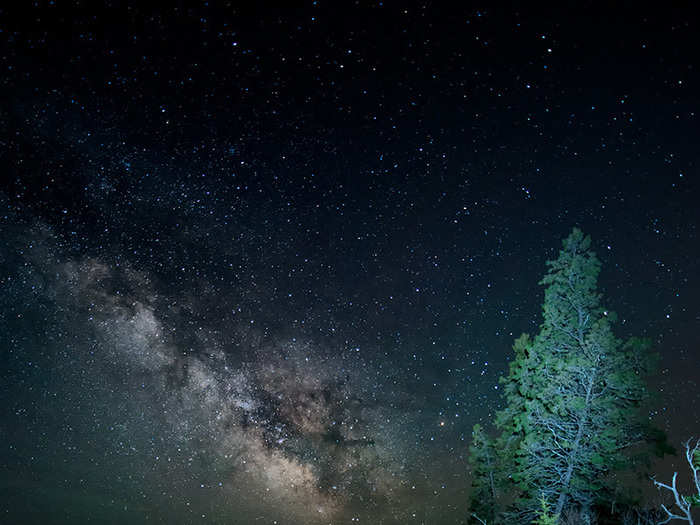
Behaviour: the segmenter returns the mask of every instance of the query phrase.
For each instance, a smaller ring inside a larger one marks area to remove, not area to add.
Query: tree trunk
[[[554,514],[560,516],[567,501],[568,497],[567,493],[573,472],[576,457],[580,444],[583,435],[584,425],[582,422],[579,426],[572,450],[562,485],[562,488],[558,498]]]
[[[577,456],[586,425],[591,401],[593,387],[595,382],[595,378],[598,370],[594,369],[590,380],[586,390],[586,398],[584,410],[578,428],[577,433],[568,462],[567,468],[557,502],[554,514],[560,516],[567,502],[568,496],[568,490],[571,480]]]

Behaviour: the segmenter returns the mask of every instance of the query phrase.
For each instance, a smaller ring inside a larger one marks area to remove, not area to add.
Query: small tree
[[[472,440],[469,450],[472,469],[472,487],[470,507],[473,518],[479,522],[493,524],[496,513],[498,493],[497,488],[497,455],[492,441],[479,424],[473,427]]]
[[[674,498],[674,504],[682,514],[678,514],[668,509],[665,505],[660,505],[666,514],[666,518],[657,525],[665,524],[673,520],[687,521],[690,525],[694,524],[692,513],[692,507],[700,507],[700,439],[697,440],[691,449],[691,438],[684,444],[686,460],[691,470],[692,481],[694,482],[695,493],[688,496],[681,495],[678,490],[677,485],[677,471],[673,475],[671,485],[660,482],[653,479],[654,485],[659,489],[664,489],[670,491]]]

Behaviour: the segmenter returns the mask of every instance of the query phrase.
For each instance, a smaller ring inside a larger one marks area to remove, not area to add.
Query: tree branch
[[[686,521],[691,525],[694,523],[691,514],[691,504],[687,499],[679,494],[676,483],[678,473],[674,472],[671,485],[656,481],[652,478],[654,485],[658,488],[663,488],[673,493],[676,507],[683,512],[684,516],[675,514],[662,504],[661,507],[667,515],[667,518],[663,521],[658,523],[657,525],[662,525],[674,519]],[[686,450],[689,450],[689,441],[686,445]]]

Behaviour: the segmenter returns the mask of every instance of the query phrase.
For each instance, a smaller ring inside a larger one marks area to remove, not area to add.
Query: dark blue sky
[[[2,466],[3,519],[120,522],[250,523],[350,523],[353,518],[376,523],[461,523],[465,516],[468,475],[465,454],[471,426],[489,420],[499,402],[498,377],[505,373],[514,337],[538,329],[543,292],[537,283],[572,226],[590,234],[601,261],[603,301],[620,315],[616,335],[651,337],[661,357],[654,420],[676,443],[696,432],[700,418],[696,329],[700,320],[698,266],[698,74],[694,54],[699,30],[688,12],[592,9],[443,11],[435,4],[337,6],[311,1],[299,9],[246,11],[222,5],[164,11],[118,6],[101,11],[63,4],[0,13],[0,105],[2,334]]]

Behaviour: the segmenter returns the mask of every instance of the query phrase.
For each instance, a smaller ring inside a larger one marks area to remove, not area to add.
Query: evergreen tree
[[[492,441],[478,423],[473,428],[471,444],[469,448],[470,460],[472,467],[472,486],[470,507],[473,517],[482,523],[492,524],[495,520],[498,499],[497,478],[498,458]]]
[[[538,516],[542,499],[553,504],[553,516],[563,516],[563,511],[575,508],[586,514],[592,505],[604,498],[611,472],[624,466],[625,450],[642,440],[644,426],[639,409],[646,395],[644,377],[650,365],[645,342],[635,338],[625,343],[615,337],[611,329],[615,316],[601,305],[597,285],[600,263],[590,248],[590,238],[575,228],[564,241],[558,259],[548,262],[549,270],[541,282],[546,287],[543,309],[543,322],[535,338],[521,337],[514,344],[515,356],[507,377],[503,379],[505,408],[497,415],[496,424],[501,434],[497,441],[501,471],[513,482],[517,493],[516,511],[509,515],[509,522],[529,523]]]

